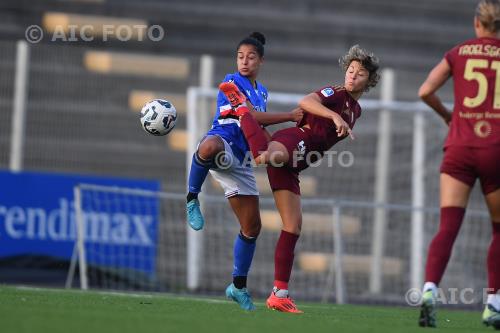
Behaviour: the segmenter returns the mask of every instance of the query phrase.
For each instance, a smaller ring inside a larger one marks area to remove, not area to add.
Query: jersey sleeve
[[[338,93],[334,87],[332,86],[326,86],[315,92],[319,97],[321,101],[322,104],[327,104],[333,102],[337,97]]]
[[[452,69],[455,63],[455,60],[458,55],[458,47],[454,47],[445,53],[444,57],[448,63]]]

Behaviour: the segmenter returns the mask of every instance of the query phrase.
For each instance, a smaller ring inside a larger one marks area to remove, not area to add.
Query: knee
[[[284,226],[282,229],[282,230],[295,235],[299,236],[301,232],[301,227],[299,226],[292,226],[294,227],[287,226],[289,227]]]
[[[261,229],[261,225],[256,225],[256,226],[249,228],[248,227],[246,231],[243,231],[243,234],[248,237],[255,238],[256,238],[259,236]]]
[[[243,228],[243,225],[241,231],[245,237],[256,238],[259,236],[262,226],[260,219],[259,219],[254,222],[250,224],[246,224]]]
[[[283,226],[282,230],[287,231],[285,232],[291,233],[296,235],[300,235],[301,231],[302,222],[300,218],[299,220],[295,221],[294,221],[291,223],[284,223]]]
[[[202,142],[198,148],[198,153],[201,158],[205,160],[210,160],[214,158],[220,151],[224,150],[224,148],[223,144],[219,138],[215,137],[208,137]]]

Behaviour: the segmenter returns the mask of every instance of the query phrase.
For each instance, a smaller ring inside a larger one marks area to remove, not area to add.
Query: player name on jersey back
[[[460,47],[458,51],[458,55],[463,56],[482,56],[493,57],[500,58],[500,48],[494,45],[488,44],[467,44]]]

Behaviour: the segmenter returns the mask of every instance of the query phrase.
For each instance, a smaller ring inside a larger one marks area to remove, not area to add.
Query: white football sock
[[[425,282],[424,287],[423,285],[422,293],[424,293],[428,290],[431,290],[433,294],[433,296],[436,296],[437,292],[437,287],[435,283],[431,282]]]
[[[273,287],[273,293],[279,298],[287,298],[288,296],[288,290],[286,289],[278,289],[277,287]]]
[[[488,294],[487,303],[487,304],[491,305],[498,311],[500,311],[500,294]]]

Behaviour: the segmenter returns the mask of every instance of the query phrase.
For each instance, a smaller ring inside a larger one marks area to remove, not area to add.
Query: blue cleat
[[[186,206],[187,212],[187,217],[188,223],[192,229],[196,230],[197,231],[202,229],[204,225],[205,222],[200,209],[200,204],[198,200],[199,199],[194,199],[190,201],[189,201]]]
[[[226,295],[227,297],[232,299],[239,304],[239,305],[242,309],[250,311],[255,310],[255,307],[253,303],[250,295],[248,292],[247,288],[237,289],[232,282],[226,289]]]

